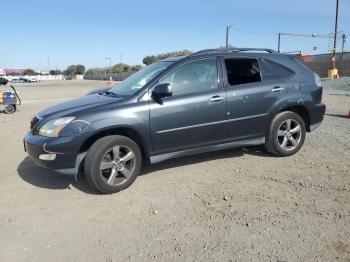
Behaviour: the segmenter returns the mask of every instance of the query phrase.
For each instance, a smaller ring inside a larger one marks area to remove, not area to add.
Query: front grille
[[[30,129],[33,130],[36,125],[38,124],[39,120],[35,115],[34,117],[31,121],[30,125]]]

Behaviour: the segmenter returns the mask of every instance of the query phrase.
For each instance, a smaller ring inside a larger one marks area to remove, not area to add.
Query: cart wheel
[[[8,105],[4,108],[4,112],[7,114],[11,114],[15,112],[16,110],[16,109],[15,105]]]

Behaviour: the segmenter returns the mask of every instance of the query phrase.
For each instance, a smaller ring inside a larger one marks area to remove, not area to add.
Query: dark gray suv
[[[277,156],[288,156],[297,152],[303,145],[306,133],[315,129],[322,122],[326,107],[322,102],[322,88],[320,78],[291,55],[281,54],[269,49],[212,49],[201,51],[185,57],[170,58],[146,67],[115,86],[100,89],[90,93],[85,97],[79,98],[49,108],[38,113],[31,122],[31,130],[24,138],[25,149],[33,161],[38,165],[62,173],[75,175],[82,170],[89,183],[103,193],[113,193],[127,188],[136,178],[140,172],[143,161],[154,163],[171,158],[228,148],[265,144],[268,151]]]

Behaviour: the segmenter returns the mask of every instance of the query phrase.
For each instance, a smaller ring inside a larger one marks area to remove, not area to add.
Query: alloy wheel
[[[277,137],[279,146],[284,150],[291,151],[289,150],[294,150],[299,144],[301,140],[302,136],[301,127],[299,123],[296,120],[292,119],[288,119],[284,121],[283,121],[279,127],[277,133]]]
[[[100,165],[100,174],[106,183],[111,186],[117,186],[122,184],[126,182],[130,177],[133,173],[135,169],[135,154],[129,147],[122,145],[118,145],[111,148],[106,152],[102,158]]]

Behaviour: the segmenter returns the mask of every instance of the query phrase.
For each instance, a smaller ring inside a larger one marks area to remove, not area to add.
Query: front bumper
[[[79,150],[84,140],[82,136],[75,136],[63,137],[51,138],[35,135],[31,132],[28,132],[24,138],[24,149],[35,164],[42,167],[53,170],[60,173],[71,175],[75,175],[76,171],[76,165],[77,157],[79,154]],[[39,159],[39,155],[46,155],[48,154],[54,154],[56,155],[54,160],[45,160]]]

